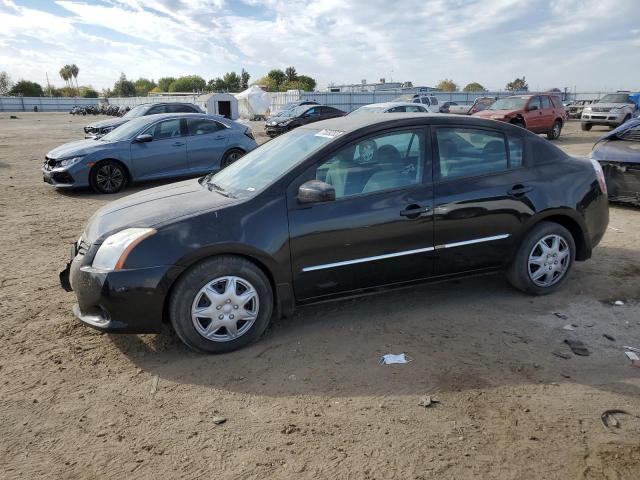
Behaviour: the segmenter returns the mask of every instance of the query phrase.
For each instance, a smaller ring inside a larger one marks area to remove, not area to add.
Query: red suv
[[[546,133],[548,138],[552,140],[559,138],[566,115],[564,107],[557,97],[553,95],[542,94],[538,95],[523,95],[506,97],[498,100],[485,110],[473,114],[473,116],[501,121],[518,125],[535,133]]]

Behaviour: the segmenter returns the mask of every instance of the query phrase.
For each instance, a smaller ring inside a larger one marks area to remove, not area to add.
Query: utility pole
[[[49,82],[48,76],[48,72],[45,72],[46,76],[48,92],[48,95],[51,96],[51,86]]]

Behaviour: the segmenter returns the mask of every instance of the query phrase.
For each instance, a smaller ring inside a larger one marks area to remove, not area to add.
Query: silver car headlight
[[[624,109],[623,107],[620,107],[616,108],[612,108],[610,111],[610,113],[615,113],[613,114],[621,113],[625,110]]]
[[[152,228],[127,228],[108,237],[100,246],[92,262],[92,267],[97,270],[106,271],[121,270],[128,256],[138,244],[146,238],[156,233],[156,230]]]
[[[62,160],[59,164],[59,167],[65,167],[63,168],[69,167],[76,164],[81,161],[84,157],[85,156],[76,156],[78,157],[74,157],[67,159]]]
[[[583,111],[586,112],[591,112],[592,108],[593,107],[588,106],[586,107],[584,107]]]

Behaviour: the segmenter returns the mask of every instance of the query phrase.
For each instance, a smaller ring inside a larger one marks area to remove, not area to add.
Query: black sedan
[[[259,147],[217,174],[143,191],[108,204],[93,215],[72,251],[72,261],[61,275],[62,286],[75,290],[78,302],[72,310],[82,322],[105,331],[134,333],[159,332],[163,321],[170,321],[178,335],[189,347],[202,352],[227,352],[257,340],[273,317],[290,314],[296,306],[335,298],[378,292],[382,288],[501,271],[516,288],[536,296],[553,292],[566,281],[574,261],[588,260],[608,225],[608,204],[602,171],[597,161],[570,157],[547,141],[523,129],[505,123],[473,118],[413,113],[346,117],[301,127]]]
[[[266,134],[272,138],[302,125],[338,117],[346,115],[346,113],[333,107],[318,105],[303,105],[280,113],[280,115],[272,117],[266,122],[265,127]]]
[[[640,119],[635,119],[625,123],[598,140],[591,153],[591,158],[599,161],[604,171],[609,197],[612,201],[632,204],[640,207]]]

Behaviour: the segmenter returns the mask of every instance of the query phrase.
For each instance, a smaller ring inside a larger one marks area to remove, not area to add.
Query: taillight
[[[597,179],[599,183],[601,191],[605,194],[607,194],[607,188],[604,173],[602,168],[598,161],[594,160],[595,159],[590,159],[591,162],[594,169],[596,173]]]

